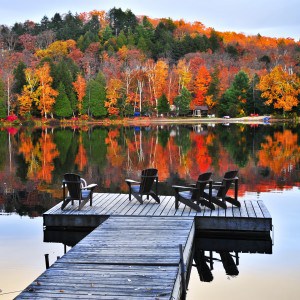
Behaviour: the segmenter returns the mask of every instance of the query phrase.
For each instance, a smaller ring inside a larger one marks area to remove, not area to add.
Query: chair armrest
[[[140,184],[140,182],[133,180],[129,179],[125,179],[125,182],[129,184]]]
[[[91,189],[89,190],[93,189],[99,185],[97,184],[90,184],[81,188],[82,190],[89,189]]]
[[[225,178],[222,180],[226,181],[229,181],[238,180],[238,177],[233,177],[235,178]]]
[[[213,182],[212,187],[221,187],[225,185],[221,183],[220,183],[214,183]]]
[[[172,185],[172,187],[176,190],[180,190],[178,189],[183,190],[198,190],[198,188],[195,188],[191,186],[184,186]]]
[[[214,181],[211,179],[207,180],[199,180],[196,182],[203,183],[211,183]]]

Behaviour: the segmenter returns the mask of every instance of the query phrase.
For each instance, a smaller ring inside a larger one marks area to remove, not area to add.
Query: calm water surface
[[[188,294],[188,300],[204,298],[211,299],[299,299],[300,287],[298,283],[300,276],[299,213],[300,127],[280,124],[270,126],[262,125],[239,125],[233,124],[229,126],[209,124],[209,125],[128,127],[68,128],[49,128],[10,130],[0,130],[0,299],[13,299],[23,289],[45,270],[44,254],[49,253],[50,264],[65,252],[62,244],[43,243],[42,213],[61,200],[61,179],[64,172],[77,172],[89,181],[99,183],[99,191],[108,192],[127,192],[124,178],[138,179],[141,169],[148,167],[158,167],[160,180],[165,182],[160,189],[161,194],[172,194],[171,185],[194,181],[201,172],[212,171],[216,179],[221,178],[224,172],[229,169],[238,168],[240,181],[239,197],[247,199],[259,199],[264,201],[272,216],[274,227],[274,245],[271,254],[259,254],[239,253],[238,276],[227,275],[217,252],[212,255],[216,258],[211,273],[214,279],[210,282],[200,281],[196,268],[192,270]]]

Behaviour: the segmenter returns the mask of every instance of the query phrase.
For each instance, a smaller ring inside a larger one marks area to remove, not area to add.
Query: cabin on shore
[[[200,106],[195,106],[195,107],[192,111],[192,116],[199,117],[207,117],[208,115],[208,106],[204,105]]]

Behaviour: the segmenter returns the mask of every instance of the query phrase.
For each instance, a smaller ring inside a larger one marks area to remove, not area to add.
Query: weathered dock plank
[[[186,217],[148,217],[112,216],[93,231],[56,262],[20,294],[16,299],[126,299],[179,299],[181,291],[181,285],[177,284],[180,280],[180,261],[179,244],[183,245],[184,251],[183,255],[185,264],[191,259],[192,251],[192,245],[195,233],[194,218]]]

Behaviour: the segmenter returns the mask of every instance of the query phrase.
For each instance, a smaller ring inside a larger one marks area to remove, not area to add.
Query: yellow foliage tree
[[[29,113],[31,113],[31,109],[33,101],[37,101],[38,96],[37,93],[36,89],[38,84],[38,78],[33,69],[29,68],[28,67],[25,71],[25,76],[27,84],[25,85],[24,85],[22,93],[18,97],[18,99],[20,110],[19,112],[21,116],[23,116]]]
[[[189,85],[191,81],[192,77],[192,74],[190,70],[189,65],[185,60],[179,60],[177,66],[178,81],[179,89],[179,93],[183,87],[187,87],[185,88],[189,89]]]
[[[52,81],[53,83],[53,79],[50,75],[50,66],[47,62],[45,64],[36,70],[36,75],[39,81],[39,85],[36,92],[37,92],[38,97],[36,97],[35,101],[37,105],[37,108],[40,110],[42,117],[43,115],[46,119],[48,115],[52,110],[52,108],[55,102],[55,98],[58,94],[58,92],[51,87]]]
[[[296,74],[290,74],[283,69],[279,64],[268,74],[261,77],[260,83],[256,86],[262,91],[261,97],[266,99],[265,104],[268,105],[273,105],[275,109],[281,109],[284,111],[290,111],[293,107],[298,105],[299,102],[297,97],[300,93],[300,80]]]
[[[73,40],[68,40],[64,41],[56,41],[49,45],[49,47],[45,49],[41,49],[37,50],[35,54],[38,58],[43,59],[41,58],[49,57],[57,60],[68,55],[70,52],[76,48],[76,42]]]

